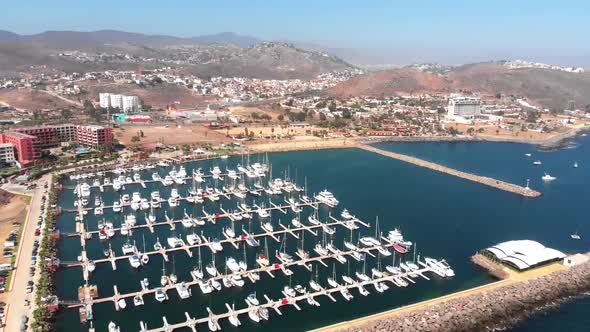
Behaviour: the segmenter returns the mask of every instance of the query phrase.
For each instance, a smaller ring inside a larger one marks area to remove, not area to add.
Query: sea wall
[[[374,147],[369,145],[360,145],[359,148],[395,159],[410,163],[419,166],[444,173],[468,180],[479,183],[502,190],[527,197],[537,197],[541,196],[541,193],[521,186],[510,183],[492,178],[473,174],[461,171],[417,158],[380,149]]]
[[[378,331],[443,332],[481,331],[494,327],[500,327],[524,318],[537,309],[562,299],[581,294],[590,290],[590,263],[585,263],[571,268],[562,270],[530,280],[512,283],[489,290],[423,307],[419,310],[400,313],[393,312],[374,320],[364,320],[359,323],[353,321],[341,324],[341,328],[329,329],[333,331],[354,332]]]

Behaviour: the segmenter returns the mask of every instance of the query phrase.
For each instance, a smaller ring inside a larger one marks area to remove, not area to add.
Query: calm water
[[[393,160],[382,156],[359,150],[314,151],[272,154],[273,176],[281,176],[286,172],[302,186],[306,177],[310,194],[327,188],[334,193],[341,203],[334,213],[338,215],[344,206],[364,221],[373,222],[378,215],[383,232],[398,226],[408,239],[417,243],[418,251],[423,255],[447,258],[458,276],[451,279],[418,280],[416,284],[404,289],[393,288],[383,294],[378,294],[370,287],[371,295],[364,298],[354,290],[355,299],[346,303],[339,295],[337,304],[320,297],[321,308],[311,309],[302,302],[302,312],[290,307],[281,309],[285,315],[279,316],[272,312],[270,321],[255,325],[245,316],[240,316],[242,323],[240,330],[299,331],[358,317],[489,282],[487,274],[469,262],[469,256],[480,249],[502,241],[527,238],[537,240],[567,252],[588,251],[590,229],[584,221],[590,208],[585,201],[590,190],[585,185],[590,178],[586,165],[590,168],[589,140],[584,137],[576,148],[543,153],[527,145],[484,143],[461,143],[379,144],[381,148],[407,153],[462,169],[496,177],[517,183],[523,183],[530,177],[532,187],[545,193],[541,198],[531,200]],[[246,295],[256,290],[260,299],[263,293],[276,300],[284,284],[307,284],[312,274],[303,267],[293,267],[294,275],[291,281],[280,272],[274,279],[264,274],[255,286],[248,281],[242,289],[227,289],[204,296],[197,287],[193,287],[193,296],[186,300],[179,299],[175,291],[168,292],[170,299],[162,304],[157,303],[151,294],[143,298],[147,305],[135,308],[129,301],[126,311],[116,312],[111,302],[94,306],[96,331],[105,331],[109,321],[113,320],[125,331],[139,330],[139,321],[145,321],[149,327],[162,327],[162,315],[171,323],[184,321],[184,311],[197,318],[205,317],[207,306],[215,312],[225,312],[225,302],[242,309]],[[162,271],[162,257],[150,256],[150,264],[137,270],[131,268],[127,260],[118,261],[117,271],[112,271],[110,264],[99,264],[90,281],[98,285],[100,297],[113,295],[113,284],[123,293],[139,290],[139,279],[148,277],[152,285],[158,284]],[[74,299],[82,280],[81,268],[60,269],[57,275],[57,293],[61,298]],[[142,251],[144,237],[149,251],[158,236],[162,242],[171,234],[183,236],[189,232],[178,223],[175,232],[162,225],[154,235],[147,231],[135,231],[131,238]],[[174,269],[180,280],[191,280],[189,273],[198,260],[196,250],[192,259],[184,252],[177,252],[165,267],[168,273]],[[61,310],[58,320],[58,330],[87,331],[88,327],[80,324],[76,310]],[[62,238],[59,245],[62,260],[75,260],[80,250],[79,238]],[[168,212],[169,217],[180,218],[184,210],[195,215],[201,215],[201,206],[184,203]],[[128,192],[141,191],[144,198],[153,190],[158,190],[166,198],[171,189],[149,183],[146,190],[137,185],[128,185]],[[87,243],[89,257],[101,259],[106,244],[95,238]],[[243,251],[226,246],[223,253],[216,256],[217,267],[223,272],[225,255],[243,259]],[[189,175],[192,168],[201,167],[207,171],[214,165],[235,167],[238,159],[225,161],[207,162],[186,165]],[[221,237],[221,229],[229,223],[224,219],[216,225],[202,227],[207,237]],[[74,230],[74,214],[63,214],[58,220],[59,227],[65,232]],[[219,204],[206,203],[204,207],[208,213],[216,211],[220,203],[225,209],[235,209],[236,201],[222,199]],[[72,207],[74,197],[71,190],[63,190],[60,200],[62,207]],[[338,275],[355,271],[361,267],[352,262],[344,265],[336,264]],[[273,222],[277,230],[279,219],[286,226],[294,216],[273,212]],[[236,224],[236,229],[243,227],[256,233],[260,231],[260,223],[256,218],[250,223]],[[110,242],[118,255],[127,239],[118,234]],[[333,241],[341,248],[344,237],[350,237],[350,232],[340,227]],[[105,218],[113,221],[117,227],[125,215],[105,210]],[[108,188],[101,196],[108,205],[120,196]],[[332,263],[327,267],[319,266],[321,284],[332,273]],[[540,178],[545,170],[558,178],[554,183],[543,184]],[[249,266],[253,267],[255,254],[261,249],[247,248],[246,253]],[[293,253],[300,242],[289,235],[285,245]],[[90,212],[86,218],[89,229],[96,229],[98,219]],[[582,331],[586,326],[569,316],[572,325],[569,330]],[[213,259],[208,248],[201,250],[203,266]],[[317,239],[307,232],[305,236],[306,249],[311,249]],[[547,324],[561,315],[552,313],[538,319]],[[268,243],[271,256],[281,245],[270,238]],[[578,229],[584,240],[572,241],[568,235]],[[569,305],[568,315],[581,308],[577,301]],[[535,326],[523,325],[514,331],[535,331]],[[312,210],[307,207],[300,217],[305,223]],[[235,330],[227,321],[221,321],[223,330]],[[320,208],[320,218],[326,220],[329,210]],[[543,166],[532,166],[532,160],[543,161]],[[142,172],[142,179],[151,178],[151,172]],[[375,229],[361,229],[362,234],[371,234]],[[158,219],[163,219],[164,208],[157,211]],[[143,223],[143,211],[137,214],[139,224]],[[375,259],[368,258],[368,267],[375,266]],[[180,188],[181,195],[185,196],[188,185]],[[581,166],[577,169],[571,167],[575,159]],[[257,203],[268,203],[268,198],[264,196]],[[161,176],[169,170],[159,169]],[[525,157],[524,153],[532,153],[533,157]],[[536,319],[526,324],[536,324]]]

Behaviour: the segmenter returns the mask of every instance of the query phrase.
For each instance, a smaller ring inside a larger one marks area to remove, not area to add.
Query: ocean
[[[447,259],[457,275],[449,280],[433,277],[429,281],[422,279],[404,289],[393,287],[381,295],[369,287],[371,294],[365,298],[353,290],[354,299],[348,302],[338,295],[336,304],[325,297],[319,297],[320,308],[312,308],[301,302],[301,312],[291,306],[281,308],[282,317],[271,311],[270,321],[254,323],[245,316],[239,316],[243,326],[235,328],[226,321],[221,322],[222,330],[259,331],[301,331],[359,317],[494,281],[487,273],[469,261],[469,257],[479,250],[499,242],[517,239],[532,239],[568,253],[588,251],[590,229],[585,221],[589,207],[585,204],[590,190],[586,184],[590,182],[590,138],[582,137],[567,148],[549,152],[540,152],[532,145],[499,143],[379,143],[378,147],[415,156],[467,171],[495,177],[523,185],[530,178],[530,186],[542,192],[542,198],[529,199],[357,149],[291,152],[268,154],[274,177],[287,175],[303,187],[306,182],[309,194],[328,188],[341,202],[332,212],[323,206],[319,211],[320,219],[327,220],[330,213],[337,217],[343,207],[361,219],[374,225],[377,217],[383,233],[397,227],[415,244],[419,255]],[[145,306],[134,307],[129,299],[126,310],[116,312],[112,303],[94,305],[94,328],[104,332],[109,321],[117,323],[123,331],[138,331],[142,320],[149,328],[162,327],[162,315],[171,323],[185,321],[185,312],[196,318],[207,317],[207,307],[217,313],[226,312],[225,303],[243,309],[246,296],[254,291],[262,301],[264,293],[274,300],[282,297],[280,290],[286,285],[306,284],[314,275],[303,267],[292,267],[294,274],[290,279],[278,271],[273,278],[264,274],[255,285],[246,280],[244,287],[227,289],[204,296],[194,285],[191,298],[182,301],[174,290],[168,292],[169,300],[161,304],[150,295],[145,296]],[[151,256],[149,264],[136,270],[125,259],[118,262],[115,272],[108,263],[99,264],[89,282],[97,285],[101,297],[113,295],[115,284],[121,294],[139,290],[139,280],[147,277],[152,285],[158,284],[164,264],[161,257]],[[566,304],[567,312],[551,310],[517,326],[512,331],[537,331],[539,326],[552,326],[567,316],[569,331],[585,331],[588,319],[582,314],[589,301],[582,299]],[[62,268],[56,274],[56,292],[61,299],[77,298],[77,287],[83,284],[81,268]],[[161,225],[153,235],[147,229],[135,231],[130,239],[143,252],[143,238],[149,251],[158,236],[162,244],[171,233],[183,237],[192,231],[177,223],[176,231]],[[180,280],[191,280],[190,271],[197,263],[198,252],[194,250],[192,259],[183,251],[176,252],[164,266],[168,275],[173,269]],[[352,274],[363,266],[350,258],[351,263],[341,264],[327,261],[325,266],[314,264],[314,270],[318,270],[320,283],[324,284],[335,268],[337,275]],[[87,331],[89,326],[80,324],[76,310],[61,309],[55,327],[61,331]],[[59,242],[60,259],[74,261],[80,253],[80,240],[74,237],[63,237]],[[242,161],[239,157],[187,164],[187,171],[200,167],[207,172],[214,165],[233,168]],[[180,219],[185,211],[196,216],[202,213],[201,206],[185,202],[167,212],[171,218]],[[92,231],[103,217],[118,225],[124,216],[105,209],[105,215],[99,218],[90,213],[86,216],[87,227]],[[244,251],[226,245],[223,253],[216,255],[216,265],[222,273],[226,256],[243,259]],[[140,191],[145,198],[155,189],[167,198],[171,189],[158,184],[148,184],[146,190],[137,185],[128,185],[128,192]],[[88,255],[94,259],[103,258],[102,252],[109,245],[95,238],[87,243]],[[73,181],[63,182],[67,189],[60,194],[60,206],[73,208]],[[236,200],[221,199],[220,203],[205,202],[204,209],[211,214],[220,206],[229,211],[236,208]],[[75,231],[74,214],[64,213],[58,220],[58,227],[64,232]],[[202,228],[205,236],[221,238],[221,228],[229,224],[225,220]],[[276,230],[279,222],[287,226],[295,214],[274,212],[272,218]],[[251,223],[237,222],[234,229],[243,228],[255,233],[260,232],[260,222],[255,218]],[[332,240],[341,249],[343,240],[350,237],[350,232],[341,226]],[[121,247],[128,239],[117,234],[110,242],[117,255],[121,255]],[[292,254],[302,242],[289,235],[284,244]],[[120,196],[110,188],[100,195],[108,205]],[[255,255],[263,249],[247,248],[245,255],[249,266],[254,266]],[[307,232],[304,245],[310,252],[318,238]],[[201,252],[203,266],[211,261],[212,253],[204,247]],[[281,247],[281,243],[268,238],[270,256]],[[543,183],[541,177],[545,171],[558,178],[552,183]],[[312,209],[306,207],[300,218],[305,224]],[[376,258],[367,257],[367,270],[377,265]],[[575,242],[569,235],[577,230],[583,239]],[[374,229],[360,228],[360,234],[374,235]],[[263,195],[256,203],[269,205],[268,198]],[[151,170],[140,173],[143,179],[151,179]],[[164,219],[164,209],[158,209],[158,220]],[[136,215],[141,225],[145,213],[141,212]],[[391,258],[383,258],[381,265],[391,264]],[[262,160],[262,156],[251,156],[251,162]],[[179,189],[183,197],[190,184]],[[532,165],[533,160],[543,161],[541,166]],[[157,170],[162,176],[171,168]],[[581,167],[572,168],[576,160]],[[273,202],[282,202],[278,196]],[[358,230],[352,236],[358,238]]]

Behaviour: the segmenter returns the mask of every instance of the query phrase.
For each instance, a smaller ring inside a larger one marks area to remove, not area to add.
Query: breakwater
[[[411,331],[422,332],[447,331],[451,332],[478,331],[504,326],[508,323],[514,322],[524,318],[538,309],[563,299],[578,295],[590,290],[590,263],[585,263],[580,265],[536,277],[515,282],[504,280],[491,285],[496,287],[488,287],[484,286],[462,292],[461,296],[449,296],[448,300],[435,301],[434,303],[417,306],[414,310],[395,310],[354,321],[346,322],[316,330],[324,332],[333,331],[357,332],[364,331]]]
[[[481,176],[461,171],[417,158],[380,149],[367,145],[359,145],[358,148],[392,158],[413,164],[422,167],[441,172],[461,178],[486,185],[495,188],[527,197],[537,197],[541,196],[541,193],[532,189],[489,177]]]

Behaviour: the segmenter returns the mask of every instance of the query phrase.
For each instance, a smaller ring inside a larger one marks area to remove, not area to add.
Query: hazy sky
[[[326,0],[258,1],[254,0],[232,1],[217,0],[213,1],[185,0],[152,1],[118,0],[83,1],[61,0],[27,0],[23,1],[7,1],[2,6],[0,28],[23,34],[30,34],[48,30],[77,30],[82,31],[113,29],[152,34],[166,34],[180,36],[191,36],[229,31],[250,35],[268,40],[289,40],[313,43],[332,48],[343,48],[365,56],[372,55],[376,63],[393,63],[419,61],[436,61],[450,63],[503,58],[577,58],[590,56],[590,1],[487,1],[481,0],[459,1],[410,1]]]

